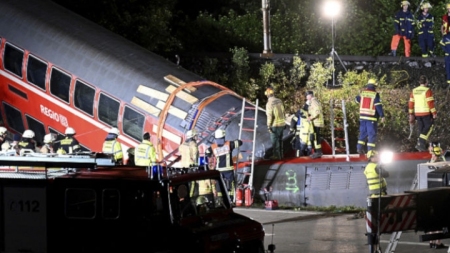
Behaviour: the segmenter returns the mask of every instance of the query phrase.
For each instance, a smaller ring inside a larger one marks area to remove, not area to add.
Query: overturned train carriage
[[[139,143],[144,132],[150,132],[157,149],[160,160],[174,161],[177,157],[177,148],[183,140],[183,135],[187,130],[196,128],[199,132],[202,142],[208,142],[217,128],[226,128],[228,139],[237,139],[239,132],[239,116],[242,110],[242,97],[230,90],[216,83],[204,80],[200,77],[165,59],[47,0],[5,0],[0,2],[0,22],[1,54],[0,73],[1,125],[5,125],[13,132],[21,133],[26,129],[32,129],[36,134],[36,140],[41,141],[46,133],[51,132],[61,134],[67,126],[75,127],[76,136],[85,149],[96,151],[101,150],[102,143],[110,127],[117,127],[120,131],[119,140],[126,149]],[[265,127],[259,127],[256,136],[256,151],[262,155],[271,147],[269,135]],[[258,126],[266,125],[266,117],[263,110],[258,110]],[[252,140],[253,132],[242,132],[242,139]],[[251,142],[246,142],[241,150],[251,150]],[[254,117],[254,111],[248,111],[246,117]]]

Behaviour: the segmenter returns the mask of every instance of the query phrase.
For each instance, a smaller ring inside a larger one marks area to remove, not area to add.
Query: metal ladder
[[[394,253],[398,243],[402,234],[402,231],[396,231],[398,232],[393,232],[390,237],[389,243],[384,252],[387,253]],[[416,173],[412,184],[410,188],[410,190],[414,190],[417,189],[418,185],[418,173]]]
[[[336,153],[346,153],[347,161],[349,161],[350,157],[349,151],[348,128],[348,124],[346,115],[345,100],[340,100],[342,101],[330,99],[330,120],[332,147],[332,153],[333,157]],[[342,147],[336,147],[336,142],[342,142],[345,141],[345,148],[341,146]],[[341,133],[340,137],[336,137],[335,131],[343,132],[343,138]],[[336,122],[339,127],[334,127]]]
[[[242,151],[248,154],[246,163],[250,162],[250,172],[245,172],[243,169],[243,179],[240,185],[236,185],[236,187],[245,187],[250,189],[253,195],[254,191],[253,186],[253,177],[255,156],[254,149],[255,151],[257,128],[258,104],[259,102],[257,98],[255,105],[249,106],[245,106],[246,102],[245,97],[242,102],[242,106],[241,117],[239,126],[240,126],[238,139],[245,143],[251,143],[251,150]],[[242,140],[242,131],[253,132],[253,136],[252,140]],[[235,173],[237,172],[238,164],[239,166],[239,161],[240,147],[237,148],[237,153],[236,168]],[[254,111],[254,117],[245,117],[244,115],[246,111]],[[244,121],[252,121],[253,128],[244,127]],[[246,176],[250,177],[247,184],[244,184]],[[252,198],[251,202],[253,202],[253,196]],[[235,195],[236,199],[236,193]],[[245,205],[250,206],[251,205]]]

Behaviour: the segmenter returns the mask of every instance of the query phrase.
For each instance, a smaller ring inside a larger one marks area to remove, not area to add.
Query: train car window
[[[108,96],[102,93],[100,95],[98,110],[98,114],[99,120],[111,126],[117,126],[120,103],[116,100],[115,100]]]
[[[43,140],[45,133],[45,128],[43,124],[43,123],[40,122],[28,115],[26,115],[27,125],[28,123],[28,128],[34,131],[35,135],[35,137],[33,138],[37,144],[37,146],[39,146],[43,145]]]
[[[145,118],[143,115],[128,107],[125,107],[125,109],[123,119],[123,129],[124,133],[135,139],[139,141],[142,139],[143,129],[144,122]]]
[[[118,219],[120,214],[120,193],[118,190],[114,189],[104,189],[102,193],[102,202],[103,200],[102,207],[103,207],[102,212],[102,217],[105,219]]]
[[[74,103],[75,107],[76,107],[92,116],[93,116],[93,107],[94,103],[95,89],[89,86],[78,80],[77,79],[75,86]]]
[[[66,102],[69,103],[69,94],[71,78],[70,75],[67,74],[57,69],[53,68],[52,70],[50,82],[50,89],[51,93]]]
[[[80,219],[91,219],[95,218],[96,214],[96,192],[91,189],[83,189],[67,188],[65,194],[65,215],[67,218]]]
[[[45,91],[46,90],[45,83],[45,79],[47,67],[47,63],[31,55],[30,54],[28,58],[27,71],[27,80],[41,89]]]
[[[24,127],[24,123],[23,121],[21,112],[17,109],[6,103],[3,103],[5,113],[6,117],[6,120],[9,126],[10,127],[14,130],[21,134],[25,131]]]
[[[22,67],[23,61],[24,51],[8,43],[6,43],[5,47],[3,61],[4,59],[4,65],[5,69],[20,77],[22,77]]]
[[[64,134],[63,134],[60,132],[56,130],[51,127],[49,127],[49,132],[52,133],[57,134],[57,140],[60,140],[64,138]]]

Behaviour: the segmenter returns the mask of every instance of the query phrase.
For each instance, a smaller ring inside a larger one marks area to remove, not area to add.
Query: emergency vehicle
[[[38,154],[30,154],[19,156],[0,155],[0,212],[1,226],[0,251],[5,252],[178,252],[208,252],[212,253],[231,252],[261,253],[265,250],[263,242],[265,234],[261,224],[247,217],[234,213],[222,180],[218,171],[201,171],[194,169],[178,169],[164,166],[144,167],[117,166],[107,157],[101,154],[85,153],[77,156],[65,155],[58,156]],[[206,181],[218,185],[216,194],[200,195],[194,186],[200,181]]]

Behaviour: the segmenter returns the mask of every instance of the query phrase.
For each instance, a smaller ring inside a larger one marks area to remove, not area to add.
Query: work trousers
[[[433,53],[434,49],[434,35],[429,33],[425,33],[418,36],[419,45],[421,49],[422,53],[422,57],[428,57],[429,55],[429,53]]]
[[[411,40],[409,39],[405,36],[397,35],[393,35],[391,43],[391,50],[396,51],[399,43],[400,39],[403,38],[405,51],[405,55],[406,57],[410,57],[411,51]]]
[[[367,141],[367,151],[375,149],[377,138],[377,121],[368,120],[360,119],[360,125],[359,130],[360,132],[357,145],[357,150],[363,150],[363,149],[366,144],[366,139]]]
[[[430,115],[424,116],[415,116],[417,123],[419,135],[419,143],[425,147],[427,146],[428,137],[429,137],[433,129],[434,124],[433,119],[431,113]]]
[[[282,159],[284,154],[283,153],[283,136],[284,126],[280,126],[278,127],[271,127],[271,131],[270,136],[272,144],[273,154],[273,156],[279,159]]]

